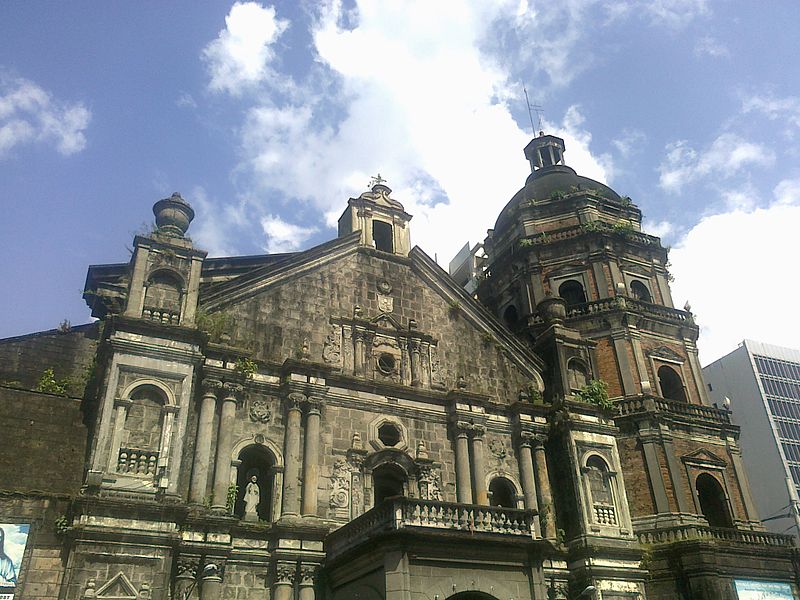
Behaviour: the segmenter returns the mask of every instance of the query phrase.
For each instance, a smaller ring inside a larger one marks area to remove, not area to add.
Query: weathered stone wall
[[[626,491],[631,517],[635,518],[655,514],[655,506],[642,451],[641,446],[637,439],[631,436],[617,439],[617,445],[621,462]]]
[[[69,377],[82,379],[92,364],[97,346],[99,327],[97,322],[71,328],[68,332],[52,330],[0,340],[0,383],[5,382],[30,389],[34,389],[45,369],[53,369],[56,379],[60,380]],[[83,392],[74,385],[70,392],[79,395]]]
[[[2,442],[0,446],[0,490],[19,491],[35,490],[57,494],[77,494],[82,482],[87,435],[80,410],[80,400],[51,394],[0,387],[0,421],[3,425]]]
[[[417,322],[417,331],[431,335],[439,341],[438,353],[444,375],[444,388],[455,388],[458,377],[464,377],[468,391],[487,394],[498,401],[506,403],[516,399],[518,394],[529,382],[495,343],[488,343],[482,334],[454,307],[416,275],[408,261],[380,258],[364,252],[355,252],[333,264],[322,267],[316,271],[285,283],[225,309],[234,319],[233,341],[235,345],[253,349],[257,359],[280,364],[288,357],[296,357],[307,341],[311,361],[321,362],[326,337],[330,331],[330,318],[335,317],[352,318],[356,304],[363,308],[363,318],[370,319],[379,316],[377,283],[383,279],[392,285],[391,297],[394,303],[392,315],[406,330],[411,319]]]

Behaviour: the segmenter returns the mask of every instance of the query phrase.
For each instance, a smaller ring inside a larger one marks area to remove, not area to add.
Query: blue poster
[[[30,528],[29,524],[17,524],[0,523],[0,600],[13,600],[15,590],[19,575]]]
[[[734,582],[739,600],[796,600],[789,583],[748,580],[735,580]]]

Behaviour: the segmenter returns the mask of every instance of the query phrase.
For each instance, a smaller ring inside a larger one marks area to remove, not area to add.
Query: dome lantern
[[[550,135],[546,135],[540,131],[539,136],[534,138],[524,149],[524,153],[530,164],[532,173],[545,168],[565,164],[563,156],[565,149],[564,139]]]

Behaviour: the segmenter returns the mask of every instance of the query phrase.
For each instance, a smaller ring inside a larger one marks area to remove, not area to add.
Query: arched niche
[[[169,324],[179,324],[182,310],[185,286],[182,278],[176,272],[165,269],[159,269],[149,275],[145,288],[143,311],[143,317]]]
[[[558,295],[566,301],[568,307],[586,303],[587,299],[583,285],[578,281],[574,279],[568,279],[559,285],[558,291]]]
[[[636,280],[631,281],[629,288],[631,296],[635,299],[643,302],[652,303],[652,296],[647,286],[642,281]]]
[[[261,434],[256,434],[239,439],[233,446],[231,453],[231,484],[237,486],[236,500],[233,507],[233,514],[241,519],[245,516],[244,498],[252,476],[256,475],[259,488],[260,499],[257,510],[257,520],[275,522],[280,517],[281,495],[283,480],[284,458],[279,446]],[[256,520],[251,516],[246,520]]]
[[[387,498],[395,495],[410,496],[417,485],[416,466],[412,458],[404,452],[392,448],[388,448],[370,455],[364,461],[365,483],[367,489],[364,497],[370,501],[374,507]]]
[[[661,394],[664,398],[682,402],[687,402],[685,390],[682,378],[673,367],[667,365],[661,365],[658,369],[657,373]]]
[[[589,383],[590,377],[590,371],[588,365],[583,361],[577,358],[571,358],[567,364],[567,377],[570,390],[575,391],[581,390],[583,388]]]
[[[491,506],[514,509],[519,507],[519,501],[518,499],[520,495],[518,487],[506,474],[501,475],[495,475],[490,478],[487,487]]]
[[[519,324],[519,314],[517,309],[515,305],[511,304],[507,306],[503,313],[503,320],[508,328],[514,330]]]
[[[585,489],[587,496],[590,513],[590,522],[597,526],[612,527],[618,527],[621,521],[621,517],[617,500],[618,494],[616,487],[616,473],[610,469],[607,459],[596,452],[590,452],[585,456],[582,470]]]
[[[478,591],[467,591],[461,592],[448,597],[447,600],[497,600],[496,597],[486,593]]]
[[[695,487],[701,512],[705,517],[711,527],[721,527],[728,528],[733,527],[733,523],[726,494],[724,489],[715,476],[708,473],[700,473],[695,480]]]

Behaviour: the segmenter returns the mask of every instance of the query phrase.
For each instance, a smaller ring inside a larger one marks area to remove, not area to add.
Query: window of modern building
[[[657,371],[661,391],[661,395],[665,398],[682,402],[687,401],[681,377],[671,366],[663,365]]]
[[[651,295],[648,289],[645,284],[637,280],[633,280],[630,285],[630,291],[633,298],[644,302],[651,303],[652,301]]]
[[[509,508],[514,508],[517,506],[516,499],[516,491],[514,485],[507,479],[503,477],[496,477],[489,483],[490,501],[490,505],[495,506]]]
[[[732,527],[733,525],[724,491],[722,487],[715,477],[707,473],[701,473],[696,480],[696,489],[702,514],[706,517],[711,527]]]
[[[384,463],[373,470],[372,476],[373,480],[374,498],[374,506],[378,505],[388,498],[394,496],[400,496],[404,495],[406,477],[402,468],[395,464],[389,463]]]
[[[390,253],[394,251],[393,246],[393,238],[392,225],[381,221],[373,220],[373,239],[375,243],[375,248],[378,250]]]
[[[584,289],[582,284],[576,280],[571,279],[564,282],[559,286],[558,295],[565,300],[568,306],[572,306],[585,303],[587,301]]]

